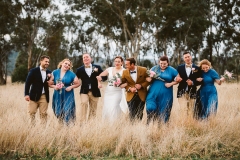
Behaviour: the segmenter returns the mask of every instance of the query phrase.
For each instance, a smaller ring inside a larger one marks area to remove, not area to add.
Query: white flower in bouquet
[[[224,71],[224,75],[220,76],[223,77],[226,79],[231,80],[229,79],[234,79],[233,76],[233,72],[230,72],[226,70]]]

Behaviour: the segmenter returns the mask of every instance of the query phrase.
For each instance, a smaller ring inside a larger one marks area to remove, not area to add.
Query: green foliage
[[[15,63],[15,68],[12,75],[12,82],[25,82],[28,72],[26,54],[25,54],[22,52],[20,52],[17,58],[16,65]]]
[[[154,65],[150,60],[146,59],[145,59],[140,62],[141,66],[143,66],[149,69],[153,67]]]

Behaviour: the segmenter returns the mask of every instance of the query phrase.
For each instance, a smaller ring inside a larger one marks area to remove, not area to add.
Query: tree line
[[[171,65],[176,66],[182,62],[181,55],[186,50],[191,51],[195,62],[205,58],[211,61],[215,70],[222,74],[225,69],[232,71],[236,74],[240,73],[240,37],[240,2],[236,0],[127,0],[63,0],[59,2],[54,0],[27,0],[23,1],[15,0],[0,0],[0,19],[1,23],[0,28],[0,84],[6,84],[6,78],[8,58],[12,51],[19,52],[18,56],[16,66],[12,76],[12,81],[24,81],[28,72],[28,70],[38,65],[39,57],[44,54],[50,55],[51,61],[50,69],[55,69],[59,61],[67,57],[71,59],[76,67],[82,64],[80,55],[86,51],[92,55],[96,61],[98,57],[104,57],[107,66],[111,66],[113,56],[120,55],[125,58],[130,57],[135,57],[140,65],[150,66],[157,63],[156,57],[163,55],[169,56],[171,60]],[[155,57],[155,62],[151,62],[145,58],[147,56]]]

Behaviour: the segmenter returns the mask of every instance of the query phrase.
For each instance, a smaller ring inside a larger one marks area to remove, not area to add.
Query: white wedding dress
[[[123,88],[113,86],[109,81],[105,90],[104,99],[103,112],[102,110],[103,119],[108,121],[113,122],[120,118],[121,114],[123,113],[127,113],[128,111],[128,106],[126,100],[125,93],[125,89]],[[108,73],[108,81],[112,79],[113,79],[113,71],[114,67],[111,67],[107,69]],[[122,75],[124,68],[118,73],[121,75]]]

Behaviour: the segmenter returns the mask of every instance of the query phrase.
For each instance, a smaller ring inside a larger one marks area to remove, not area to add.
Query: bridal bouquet
[[[233,73],[234,72],[230,72],[226,70],[225,69],[224,73],[225,74],[220,77],[224,77],[224,78],[229,80],[234,78],[233,77],[233,75],[232,77]]]
[[[56,86],[59,90],[59,94],[63,93],[62,92],[62,88],[64,88],[64,85],[61,79],[60,79],[56,81],[56,83],[57,81]]]
[[[108,85],[112,86],[119,87],[122,82],[121,79],[121,75],[118,73],[117,72],[115,76],[112,77],[114,78],[108,81],[110,84]]]

